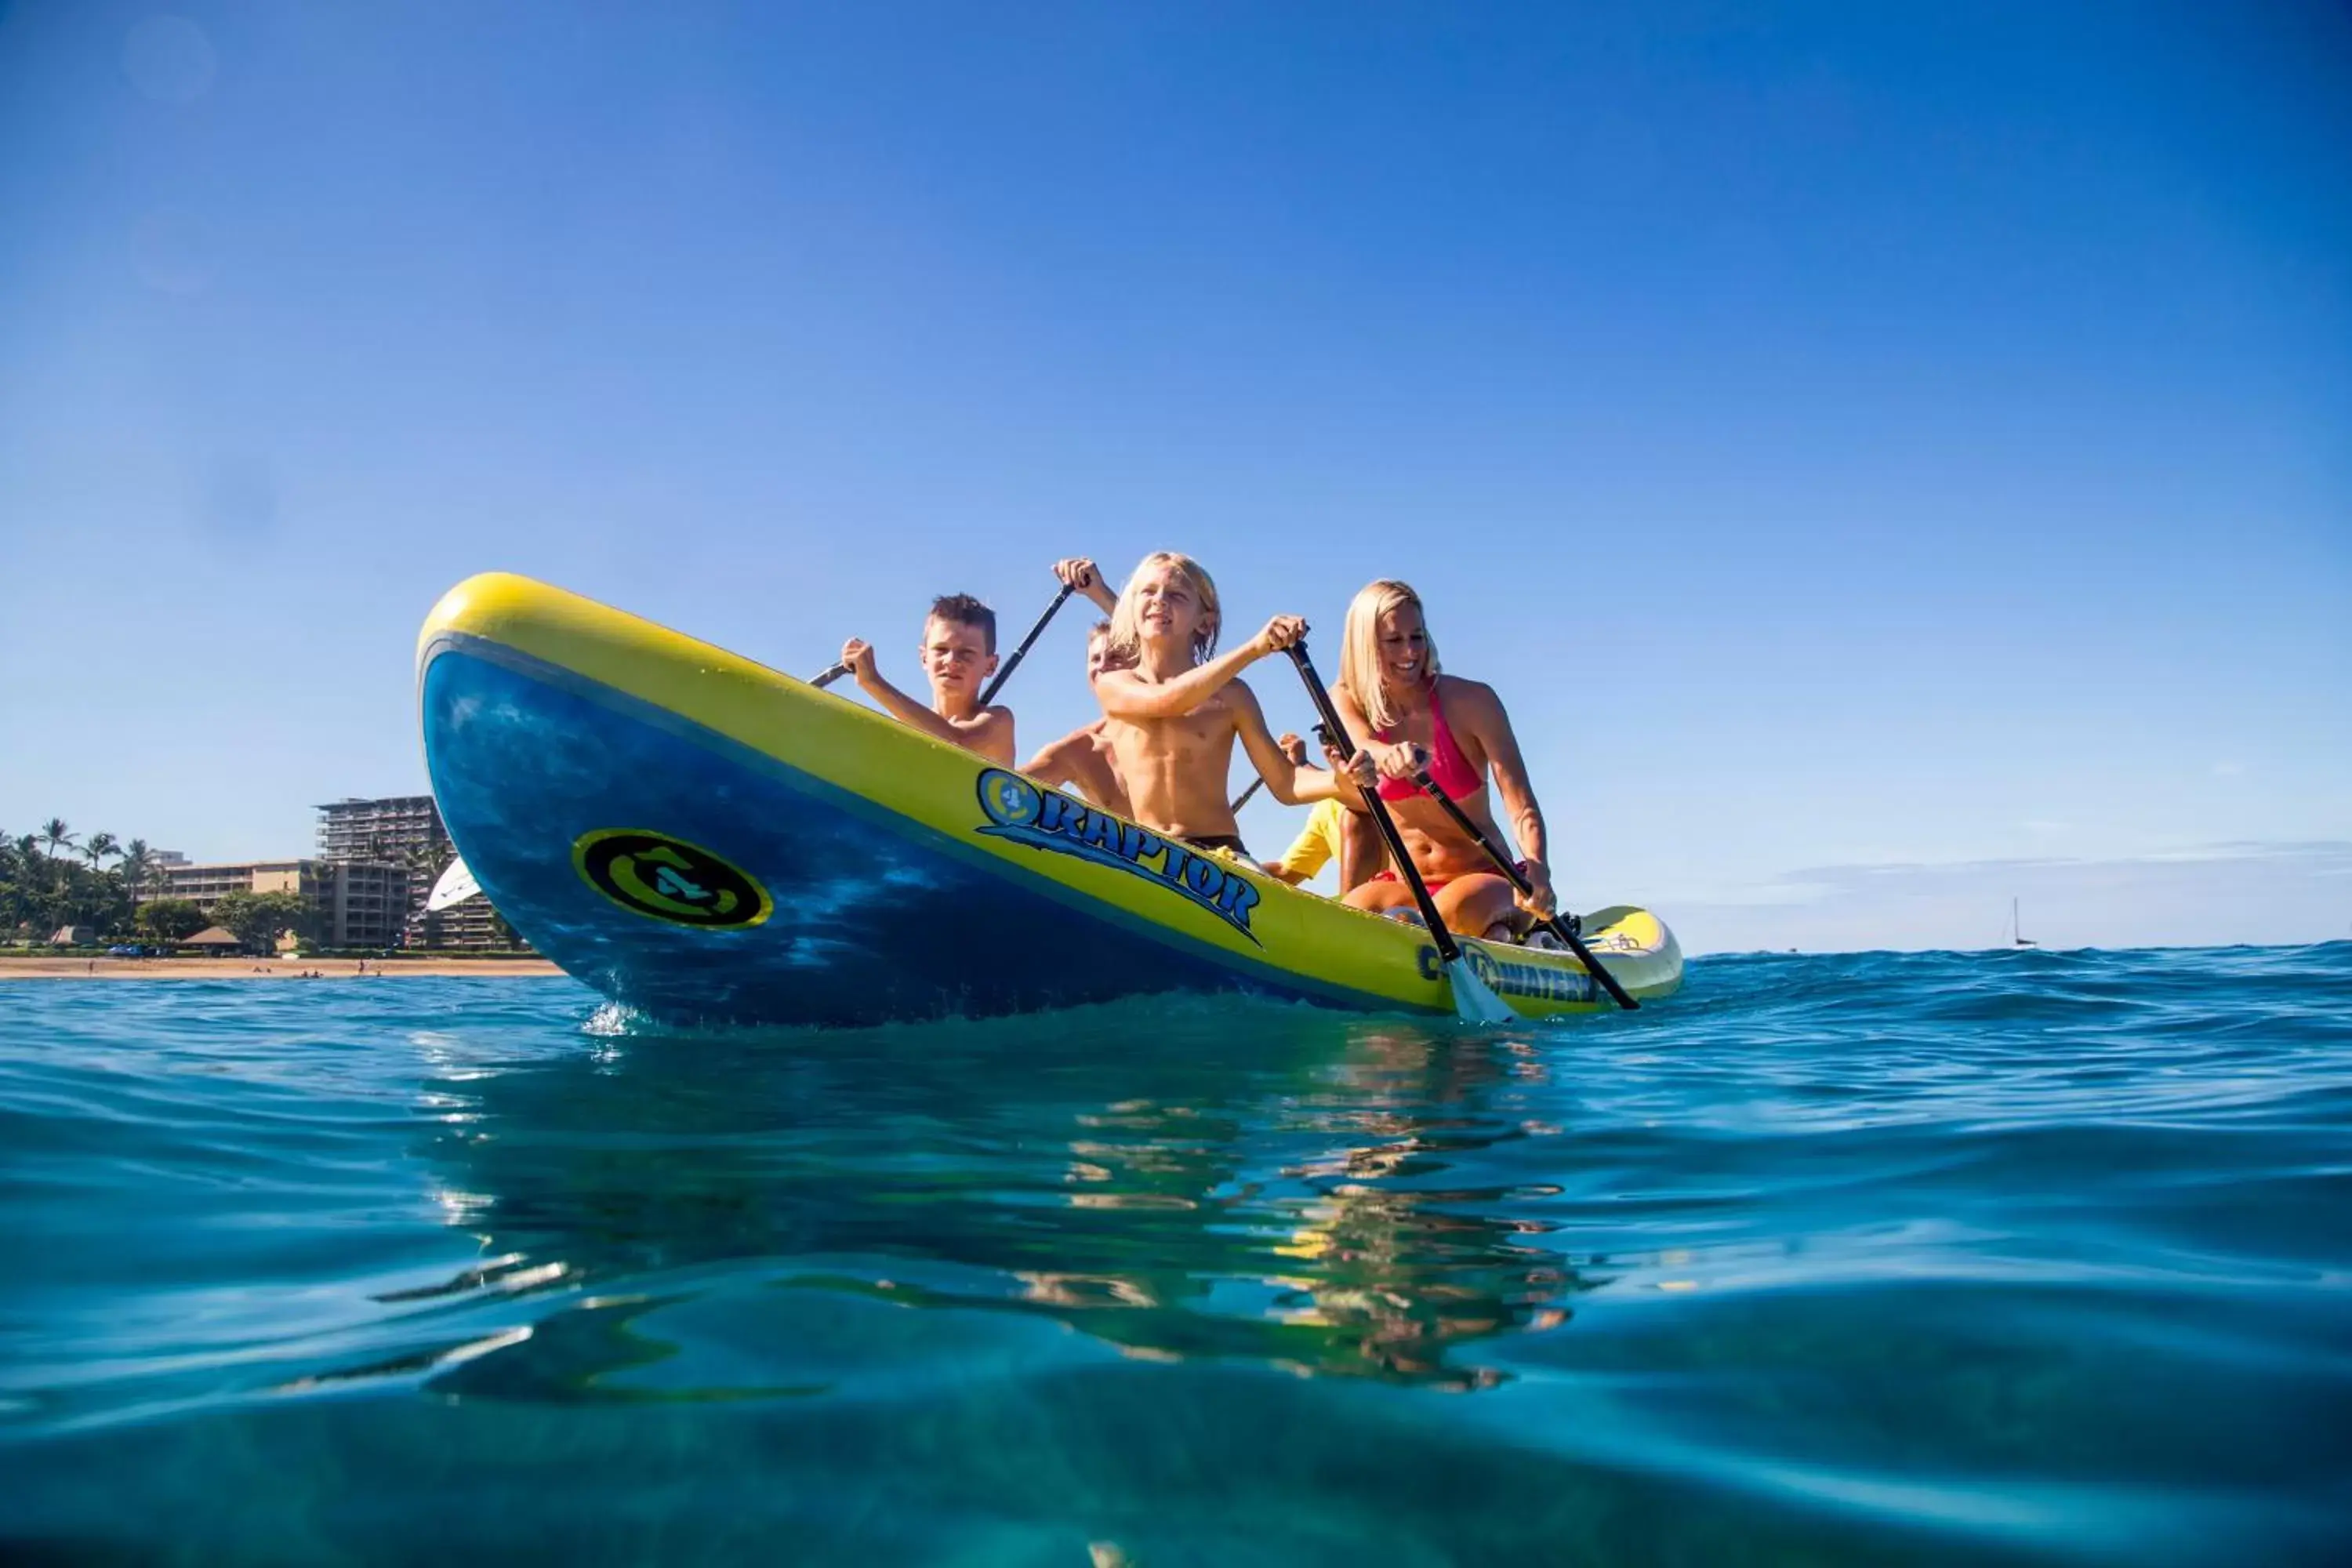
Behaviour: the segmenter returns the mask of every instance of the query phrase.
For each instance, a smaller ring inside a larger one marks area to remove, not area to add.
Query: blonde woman
[[[1227,797],[1232,750],[1237,738],[1276,799],[1288,805],[1326,798],[1345,788],[1329,772],[1296,763],[1276,744],[1255,697],[1238,676],[1248,665],[1297,643],[1307,624],[1296,616],[1276,616],[1243,647],[1215,654],[1222,619],[1214,582],[1199,563],[1181,554],[1164,552],[1147,556],[1129,580],[1113,612],[1105,663],[1091,683],[1109,725],[1106,732],[1136,821],[1155,831],[1208,849],[1246,857]]]
[[[1343,633],[1340,681],[1332,693],[1341,717],[1379,774],[1378,790],[1449,929],[1461,935],[1513,941],[1535,917],[1554,913],[1546,830],[1508,716],[1491,687],[1444,673],[1418,594],[1403,582],[1380,579],[1361,589],[1349,607]],[[1423,770],[1490,839],[1500,844],[1487,781],[1502,800],[1532,893],[1524,902],[1477,847],[1413,781]],[[1391,867],[1348,892],[1347,903],[1376,911],[1412,906],[1412,896]]]

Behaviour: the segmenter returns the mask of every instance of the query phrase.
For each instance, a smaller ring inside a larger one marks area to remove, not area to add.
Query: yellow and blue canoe
[[[417,653],[423,732],[432,787],[454,844],[500,914],[549,959],[613,1000],[665,1022],[835,1026],[1023,1012],[1156,994],[1244,992],[1361,1010],[1451,1014],[1451,989],[1425,932],[1295,889],[1227,858],[1202,853],[751,660],[534,580],[495,573],[471,578],[445,595],[424,626]],[[1514,1009],[1530,1017],[1611,1006],[1580,963],[1566,953],[1465,942],[1475,966]],[[1647,911],[1621,906],[1586,916],[1586,942],[1624,987],[1644,1000],[1676,989],[1683,962],[1672,932]]]

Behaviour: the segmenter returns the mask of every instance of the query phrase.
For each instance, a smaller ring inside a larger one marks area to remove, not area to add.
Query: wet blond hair
[[[1399,580],[1384,579],[1370,583],[1352,599],[1345,617],[1340,657],[1340,686],[1355,698],[1374,731],[1393,731],[1402,718],[1391,705],[1383,687],[1379,623],[1381,616],[1408,605],[1423,614],[1425,642],[1424,665],[1426,679],[1433,684],[1441,670],[1437,641],[1428,629],[1426,613],[1419,595],[1411,585]]]
[[[1194,664],[1203,662],[1213,654],[1222,624],[1220,605],[1213,579],[1197,562],[1181,552],[1157,552],[1146,556],[1130,574],[1118,599],[1110,622],[1110,650],[1113,657],[1129,663],[1140,662],[1141,638],[1136,584],[1146,573],[1156,567],[1169,567],[1189,584],[1203,615],[1201,627],[1194,637],[1192,654]]]

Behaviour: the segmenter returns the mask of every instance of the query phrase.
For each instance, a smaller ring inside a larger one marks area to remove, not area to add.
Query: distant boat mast
[[[2010,929],[2012,941],[2011,945],[2017,948],[2033,948],[2038,946],[2037,942],[2022,936],[2019,921],[2018,900],[2013,896],[2011,920]]]

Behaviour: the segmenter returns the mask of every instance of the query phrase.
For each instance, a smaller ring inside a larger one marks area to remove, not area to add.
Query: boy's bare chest
[[[1190,712],[1171,718],[1122,721],[1119,727],[1127,732],[1121,741],[1148,753],[1185,754],[1230,741],[1237,729],[1232,708],[1221,700],[1214,700]]]

